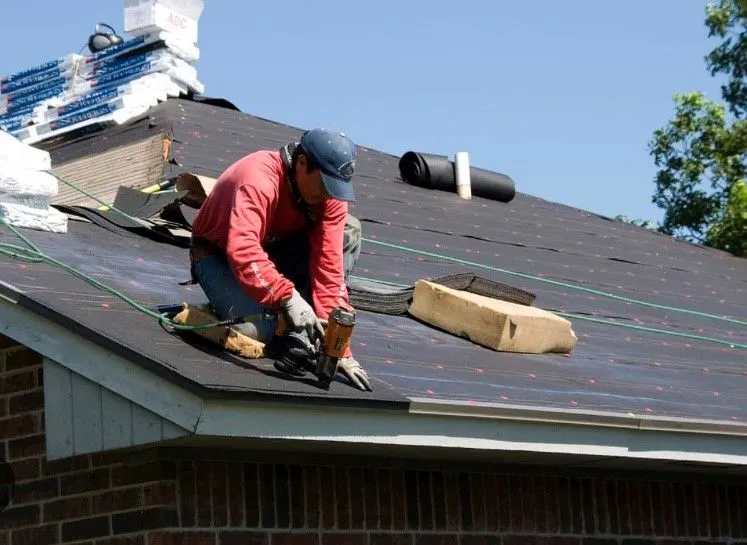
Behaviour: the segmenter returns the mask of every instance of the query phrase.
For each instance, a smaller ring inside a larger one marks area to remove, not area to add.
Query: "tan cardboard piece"
[[[500,351],[531,353],[559,352],[568,353],[574,348],[577,339],[571,327],[571,322],[550,312],[535,307],[516,304],[442,286],[421,279],[416,283],[413,301],[409,310],[410,314],[424,322],[459,336],[467,338],[478,344]]]

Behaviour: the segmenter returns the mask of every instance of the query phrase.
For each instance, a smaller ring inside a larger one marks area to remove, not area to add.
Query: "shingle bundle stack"
[[[85,56],[72,54],[8,76],[0,78],[0,127],[27,143],[32,143],[94,123],[107,122],[119,124],[144,113],[160,101],[191,92],[202,93],[205,88],[198,78],[195,64],[199,57],[199,50],[196,45],[198,19],[202,10],[202,0],[125,0],[125,29],[134,37],[98,53]]]
[[[16,226],[63,233],[67,231],[67,217],[63,214],[50,206],[50,201],[58,193],[58,180],[47,172],[51,166],[50,156],[47,152],[33,148],[20,142],[9,134],[0,131],[0,220]]]

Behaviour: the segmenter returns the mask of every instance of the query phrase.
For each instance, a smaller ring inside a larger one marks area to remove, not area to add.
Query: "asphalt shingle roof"
[[[242,361],[170,334],[149,318],[68,275],[43,264],[24,264],[0,257],[0,290],[20,297],[19,303],[45,313],[187,386],[231,396],[295,396],[406,407],[410,397],[552,408],[705,419],[747,423],[747,352],[724,345],[572,320],[580,342],[570,356],[497,353],[406,318],[361,312],[353,343],[354,352],[373,378],[374,393],[363,393],[336,382],[328,393],[315,387],[312,381],[289,380],[277,374],[270,361]],[[407,285],[420,278],[469,271],[537,293],[536,306],[606,319],[747,343],[747,328],[738,324],[632,304],[587,292],[499,273],[497,267],[669,306],[682,307],[745,320],[747,304],[747,262],[726,253],[685,243],[601,216],[520,193],[508,205],[478,198],[466,202],[451,194],[409,186],[400,180],[396,157],[362,147],[356,172],[357,202],[351,212],[361,220],[366,239],[355,274]],[[187,250],[128,233],[114,233],[92,224],[71,222],[69,234],[25,233],[50,254],[150,305],[205,301],[200,288],[177,285],[188,277]],[[175,99],[153,109],[146,118],[106,133],[145,136],[162,132],[172,139],[171,160],[165,168],[167,176],[184,171],[215,176],[239,157],[256,150],[277,148],[299,135],[299,130],[228,109]],[[67,160],[92,144],[95,132],[72,145],[51,144],[53,160]],[[377,244],[377,240],[480,264],[468,266]],[[3,231],[0,241],[13,239]]]

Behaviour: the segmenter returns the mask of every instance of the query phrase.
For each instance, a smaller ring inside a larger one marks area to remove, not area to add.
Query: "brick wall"
[[[425,465],[407,461],[335,459],[334,463],[284,454],[283,459],[238,452],[151,450],[138,453],[84,456],[53,462],[45,460],[41,360],[39,356],[0,337],[0,451],[16,476],[12,502],[0,515],[0,545],[342,545],[346,544],[467,545],[664,545],[720,543],[747,543],[747,483],[692,475],[654,475],[564,471],[558,468],[532,468],[467,465]]]

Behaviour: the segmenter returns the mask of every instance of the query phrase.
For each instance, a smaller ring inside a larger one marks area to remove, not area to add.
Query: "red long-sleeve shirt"
[[[286,171],[279,152],[259,151],[246,156],[229,167],[219,178],[211,193],[203,204],[193,224],[193,236],[207,239],[225,251],[229,263],[235,276],[247,294],[265,307],[277,309],[281,302],[290,298],[294,286],[292,282],[279,273],[262,245],[270,241],[283,239],[308,229],[307,219],[296,203],[286,180]],[[346,202],[328,199],[314,210],[317,220],[309,232],[310,252],[309,272],[312,303],[317,316],[326,320],[331,310],[342,304],[348,305],[348,294],[344,283],[343,262],[343,235],[348,209]]]

